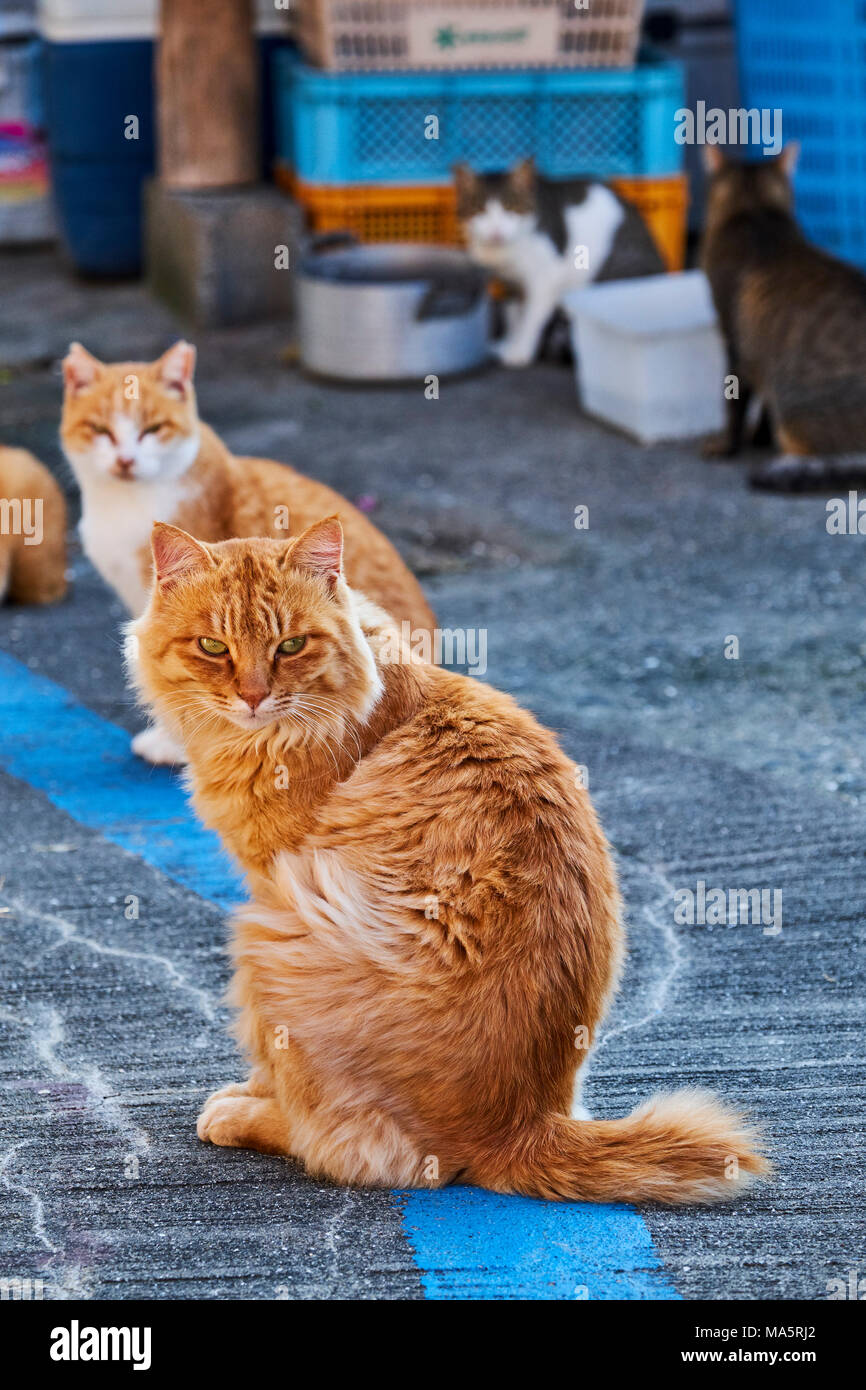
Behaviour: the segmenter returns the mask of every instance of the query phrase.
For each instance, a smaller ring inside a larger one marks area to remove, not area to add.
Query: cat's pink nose
[[[259,706],[267,696],[269,692],[266,686],[254,686],[252,687],[242,687],[239,691],[241,697],[247,704],[252,712],[255,713]]]
[[[127,474],[133,470],[135,460],[131,458],[122,458],[118,457],[116,460],[116,466],[119,472],[123,474]]]

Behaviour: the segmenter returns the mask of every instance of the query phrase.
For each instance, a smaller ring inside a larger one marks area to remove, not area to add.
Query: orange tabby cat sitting
[[[254,899],[234,920],[234,956],[238,1032],[252,1065],[249,1079],[212,1094],[197,1121],[201,1139],[298,1157],[315,1174],[349,1184],[438,1186],[457,1181],[548,1198],[685,1202],[728,1198],[766,1168],[752,1133],[711,1095],[692,1090],[653,1098],[625,1119],[594,1121],[571,1112],[579,1068],[593,1039],[617,983],[622,951],[619,896],[611,857],[587,795],[554,738],[506,696],[461,675],[416,661],[402,648],[388,616],[345,584],[340,522],[330,517],[289,542],[256,538],[205,545],[170,525],[153,529],[156,582],[146,614],[130,626],[129,658],[140,692],[184,738],[195,807],[245,869]]]
[[[265,459],[234,457],[198,415],[193,380],[196,349],[181,340],[155,362],[104,364],[74,342],[63,364],[65,389],[61,427],[62,446],[81,487],[83,509],[80,532],[86,555],[135,617],[144,610],[152,578],[149,532],[155,520],[176,523],[210,542],[234,537],[295,535],[324,512],[339,511],[346,531],[347,567],[352,583],[414,629],[432,629],[436,622],[419,586],[393,546],[362,513],[332,489],[285,466]],[[133,749],[151,762],[183,762],[183,752],[159,723],[134,738]]]

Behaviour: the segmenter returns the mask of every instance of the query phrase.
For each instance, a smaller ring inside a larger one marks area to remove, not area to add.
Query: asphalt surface
[[[489,681],[510,690],[560,733],[570,756],[587,767],[591,791],[618,857],[628,910],[630,953],[622,990],[593,1062],[585,1100],[596,1115],[621,1114],[654,1089],[707,1084],[748,1109],[770,1135],[777,1175],[729,1208],[640,1211],[657,1256],[659,1285],[629,1297],[817,1298],[863,1263],[864,929],[866,786],[861,714],[866,673],[866,626],[862,609],[863,537],[827,534],[824,500],[750,494],[742,465],[705,465],[693,446],[640,448],[580,416],[567,369],[496,370],[444,385],[436,402],[417,389],[342,390],[309,381],[281,359],[289,334],[267,327],[198,335],[200,411],[235,450],[284,458],[355,497],[375,498],[374,516],[419,573],[444,626],[487,629]],[[206,1091],[239,1074],[226,1023],[223,911],[62,807],[14,755],[22,701],[7,678],[8,721],[0,736],[0,802],[0,1016],[3,1096],[0,1114],[0,1274],[45,1277],[50,1297],[385,1298],[520,1296],[520,1276],[504,1285],[480,1234],[471,1264],[432,1269],[400,1195],[339,1190],[313,1182],[291,1163],[198,1144],[193,1120]],[[0,258],[0,439],[32,448],[72,487],[58,451],[59,357],[73,336],[103,356],[152,357],[180,332],[139,286],[79,286],[48,254]],[[0,649],[108,723],[134,732],[142,723],[123,684],[117,639],[121,611],[77,550],[72,597],[54,609],[0,609]],[[688,925],[675,921],[676,894],[699,884],[782,893],[781,931],[762,925]],[[590,529],[574,530],[574,507],[589,505]],[[568,1249],[577,1285],[588,1250]],[[140,900],[139,919],[123,916],[129,894]],[[724,656],[729,637],[739,638],[739,658]]]

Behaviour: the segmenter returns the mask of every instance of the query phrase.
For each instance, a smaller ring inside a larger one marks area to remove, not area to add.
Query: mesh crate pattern
[[[304,181],[321,184],[449,182],[454,164],[463,159],[482,172],[494,172],[532,154],[540,171],[550,177],[669,175],[681,170],[683,150],[674,140],[675,112],[683,103],[682,72],[676,63],[649,60],[630,70],[565,70],[326,74],[297,63],[287,54],[276,54],[278,155]]]
[[[318,233],[341,230],[351,231],[362,242],[422,242],[430,244],[458,244],[459,237],[455,195],[452,185],[374,186],[320,186],[297,179],[283,166],[277,166],[277,182],[293,195],[304,209],[312,231]]]
[[[802,151],[795,180],[797,212],[807,235],[822,247],[866,269],[866,6],[859,0],[823,0],[819,11],[811,0],[738,0],[736,11],[741,91],[744,106],[781,110],[784,141],[800,140]]]
[[[634,64],[645,0],[592,0],[582,9],[572,0],[301,0],[297,14],[297,36],[309,60],[326,69],[353,70],[425,68],[466,63],[480,67],[525,66],[626,67]],[[510,35],[497,44],[494,34]]]

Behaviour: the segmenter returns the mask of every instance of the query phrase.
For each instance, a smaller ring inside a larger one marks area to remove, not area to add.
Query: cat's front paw
[[[172,766],[185,764],[187,759],[183,748],[160,725],[154,725],[137,734],[131,741],[132,751],[144,760],[154,765]]]
[[[208,1098],[197,1120],[197,1133],[200,1140],[219,1146],[248,1148],[270,1153],[284,1154],[289,1152],[289,1136],[286,1121],[274,1100],[267,1097],[256,1097],[245,1094],[225,1094],[233,1089],[228,1087]]]
[[[513,368],[529,367],[534,359],[534,352],[519,343],[511,343],[506,338],[492,344],[490,350],[491,356],[502,365]]]
[[[244,1095],[232,1094],[232,1087],[226,1087],[210,1096],[198,1117],[196,1127],[199,1139],[223,1146],[237,1146],[242,1127],[238,1123],[244,1112],[244,1106],[237,1104],[249,1098]]]

